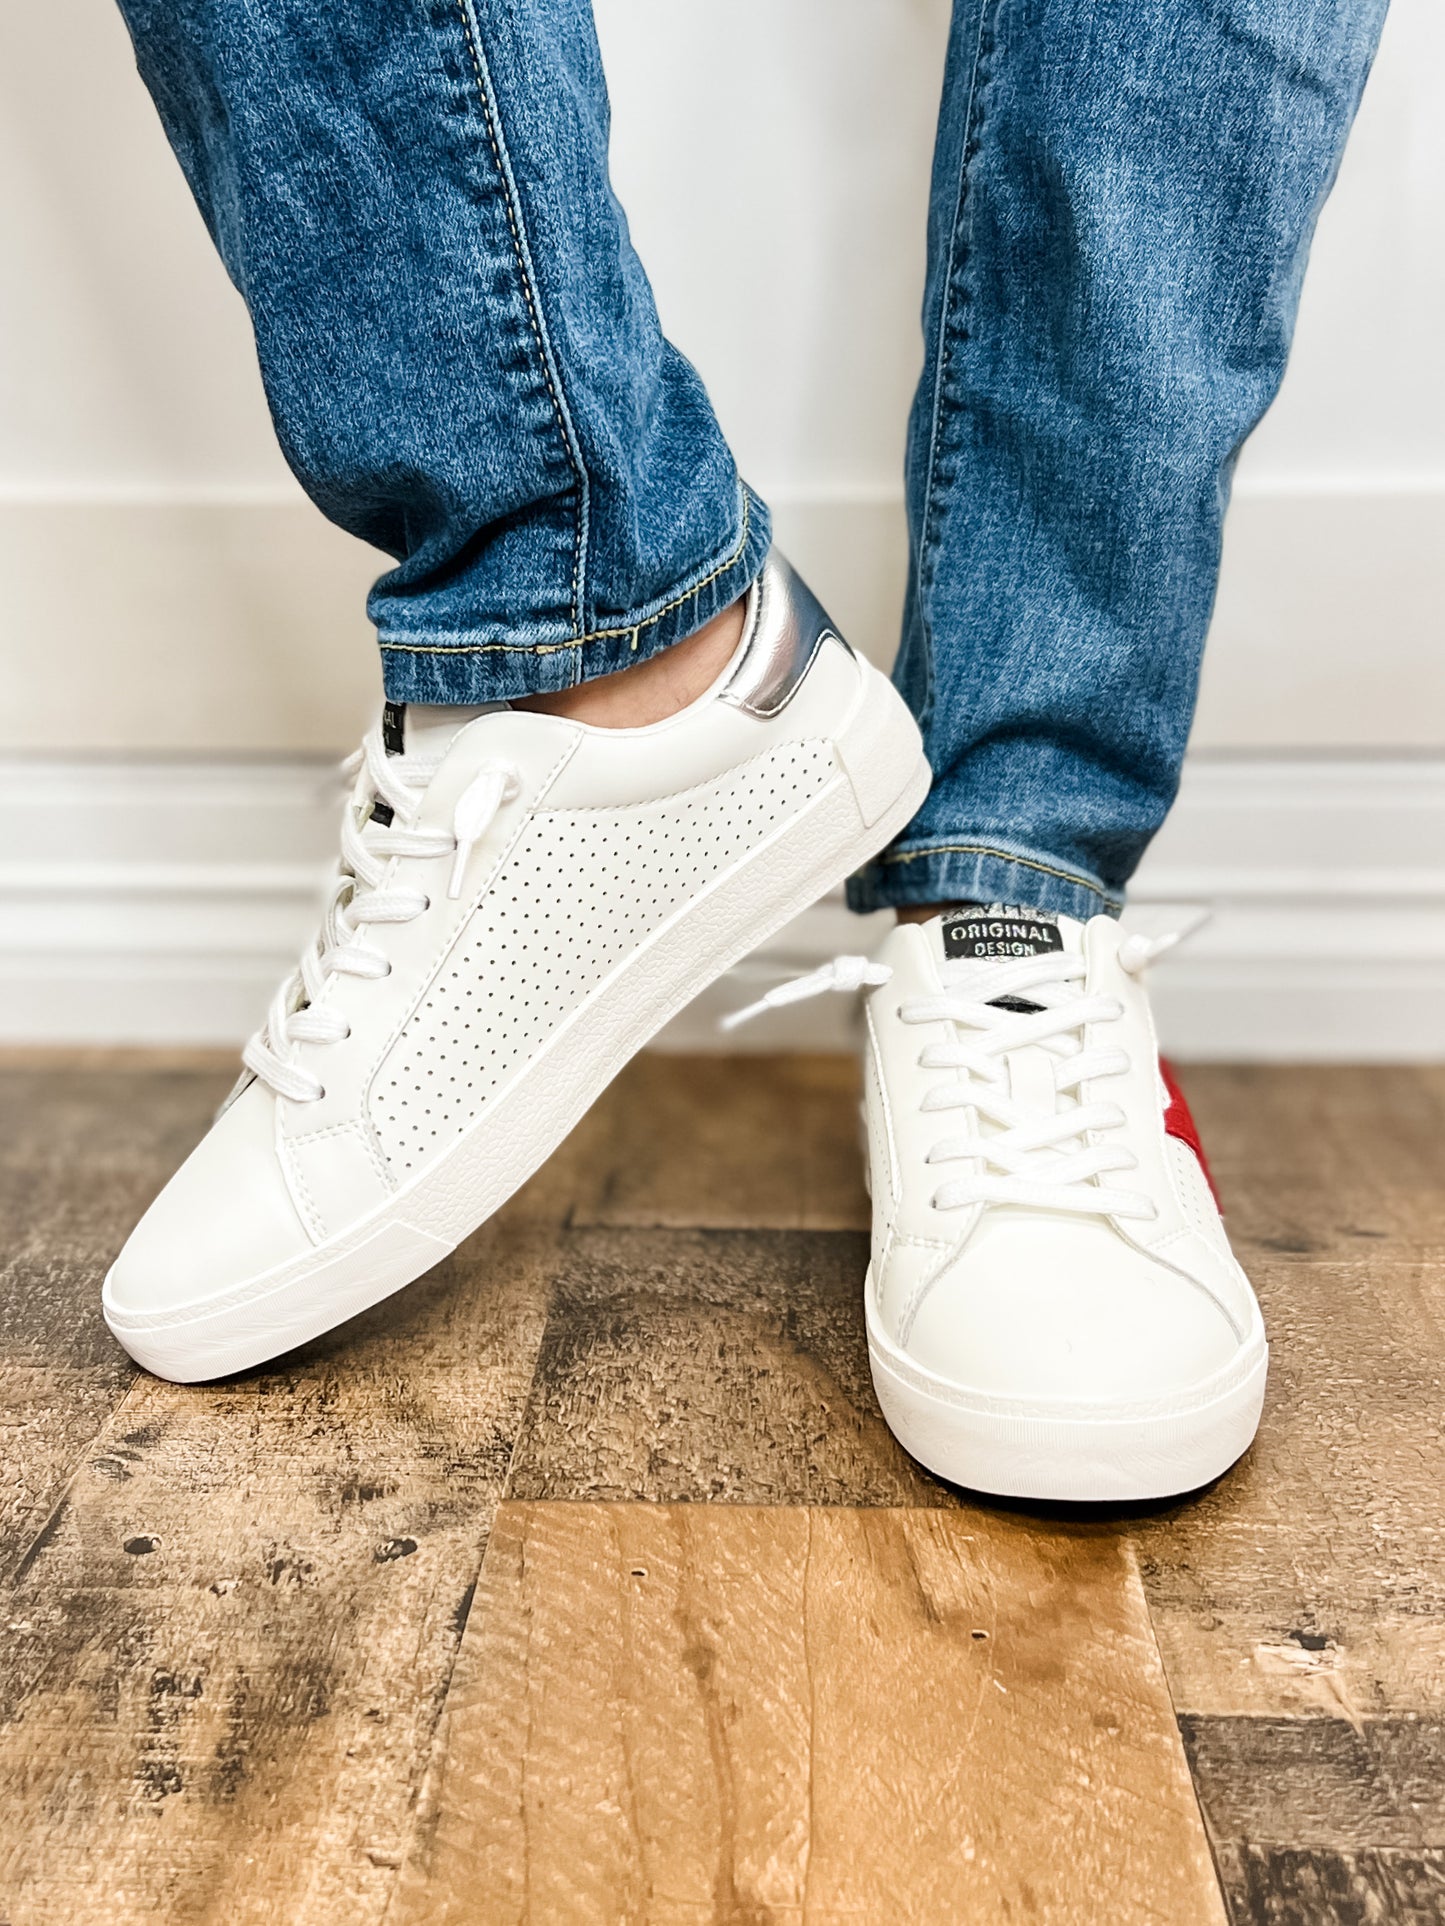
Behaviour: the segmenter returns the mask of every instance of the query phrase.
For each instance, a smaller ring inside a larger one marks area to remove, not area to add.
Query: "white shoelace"
[[[920,1107],[926,1112],[971,1111],[968,1129],[936,1140],[926,1156],[929,1165],[963,1161],[974,1166],[968,1175],[943,1182],[931,1200],[940,1211],[994,1204],[1149,1219],[1157,1208],[1144,1194],[1099,1181],[1137,1167],[1137,1157],[1123,1144],[1096,1140],[1126,1123],[1125,1111],[1113,1102],[1078,1099],[1084,1082],[1129,1070],[1131,1058],[1123,1048],[1085,1041],[1085,1026],[1107,1024],[1124,1014],[1117,998],[1083,994],[1084,958],[1053,952],[979,966],[962,986],[900,1003],[896,1015],[908,1025],[951,1024],[952,1039],[926,1045],[918,1060],[922,1067],[953,1074],[928,1089]],[[729,1028],[769,1009],[820,994],[882,985],[892,979],[890,968],[859,956],[843,956],[802,978],[777,986],[757,1002],[723,1021]],[[1009,1055],[1033,1047],[1053,1058],[1052,1100],[1017,1102],[1010,1092]],[[1135,975],[1178,938],[1129,935],[1119,948],[1121,966]]]
[[[325,996],[332,978],[344,974],[373,980],[390,974],[391,964],[383,953],[364,939],[366,925],[409,922],[431,907],[426,892],[402,884],[399,866],[408,860],[454,855],[447,896],[459,897],[468,857],[502,805],[518,793],[519,776],[509,764],[484,763],[456,802],[451,833],[405,826],[417,813],[426,787],[440,766],[441,756],[387,756],[379,727],[368,732],[360,749],[342,765],[342,774],[357,779],[343,821],[340,869],[319,931],[273,999],[263,1025],[242,1051],[245,1067],[278,1095],[303,1104],[325,1096],[323,1082],[295,1061],[296,1045],[341,1042],[351,1033],[345,1014]],[[393,818],[389,824],[374,820],[373,804],[384,803]]]

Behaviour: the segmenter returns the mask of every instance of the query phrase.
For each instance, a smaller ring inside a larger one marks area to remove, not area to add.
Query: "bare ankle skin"
[[[895,909],[897,923],[923,923],[941,914],[967,906],[959,902],[953,901],[921,905],[900,906]]]
[[[721,674],[741,640],[747,601],[745,595],[691,636],[626,669],[578,684],[566,690],[514,700],[513,708],[561,716],[601,728],[636,728],[662,721],[684,709],[706,691]]]

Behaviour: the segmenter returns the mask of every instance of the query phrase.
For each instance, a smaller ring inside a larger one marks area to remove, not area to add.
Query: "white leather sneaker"
[[[751,594],[743,641],[715,688],[665,723],[614,731],[509,708],[390,711],[359,752],[334,893],[323,927],[244,1053],[246,1073],[207,1136],[146,1213],[107,1278],[103,1302],[110,1329],[144,1367],[180,1382],[220,1376],[269,1358],[337,1324],[419,1277],[491,1214],[545,1159],[621,1067],[699,990],[886,844],[917,810],[930,781],[917,727],[888,680],[851,652],[786,563],[771,557]]]
[[[848,957],[764,999],[775,1004],[816,990],[868,986],[863,1101],[873,1213],[872,1259],[864,1295],[874,1387],[889,1425],[905,1448],[932,1471],[976,1491],[1041,1500],[1143,1500],[1189,1492],[1221,1474],[1248,1448],[1258,1425],[1267,1368],[1266,1334],[1251,1286],[1231,1252],[1188,1108],[1161,1062],[1140,971],[1160,948],[1101,916],[1087,922],[994,906],[894,928],[873,961]]]
[[[1190,1113],[1160,1059],[1141,970],[1159,948],[1102,916],[1081,924],[1063,916],[968,910],[890,931],[877,960],[890,974],[868,997],[864,1101],[875,1224],[866,1306],[872,1377],[892,1431],[925,1466],[957,1483],[994,1494],[1048,1500],[1142,1500],[1189,1492],[1221,1474],[1248,1448],[1258,1426],[1267,1369],[1266,1337],[1254,1292],[1230,1249]]]

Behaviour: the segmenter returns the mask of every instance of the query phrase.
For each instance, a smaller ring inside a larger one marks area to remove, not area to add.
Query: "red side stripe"
[[[1220,1200],[1202,1145],[1197,1127],[1170,1064],[1161,1057],[1159,1064],[1161,1076],[1169,1097],[1169,1102],[1164,1114],[1164,1126],[1166,1133],[1186,1144],[1196,1156],[1218,1206]]]

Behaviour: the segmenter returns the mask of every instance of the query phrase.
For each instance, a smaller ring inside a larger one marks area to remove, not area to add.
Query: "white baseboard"
[[[26,726],[21,748],[52,753],[341,752],[357,739],[378,692],[377,660],[363,613],[365,591],[386,560],[330,526],[297,490],[251,495],[102,497],[0,493],[0,572],[6,584],[8,632],[23,639],[6,661],[6,706]],[[1242,481],[1228,523],[1224,568],[1193,740],[1205,750],[1445,751],[1445,650],[1440,645],[1445,484],[1423,480],[1390,486],[1266,487]],[[779,536],[856,645],[886,666],[896,645],[907,551],[902,503],[893,489],[770,490]]]
[[[28,1043],[234,1044],[251,1031],[309,928],[333,846],[338,792],[320,759],[143,760],[14,757],[0,760],[0,814],[10,855],[0,866],[0,1039]],[[1445,757],[1198,757],[1190,763],[1178,805],[1138,878],[1131,915],[1143,922],[1169,921],[1176,906],[1210,905],[1213,915],[1154,979],[1164,1041],[1183,1058],[1368,1061],[1445,1059]],[[681,1017],[661,1041],[666,1048],[719,1048],[715,1015],[751,999],[759,985],[808,968],[841,949],[866,949],[880,931],[830,901],[809,912]],[[849,1006],[830,997],[760,1021],[726,1044],[757,1049],[844,1047],[849,1037]]]

